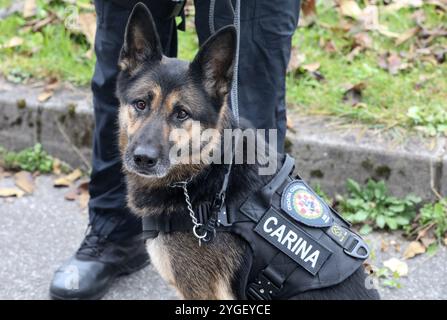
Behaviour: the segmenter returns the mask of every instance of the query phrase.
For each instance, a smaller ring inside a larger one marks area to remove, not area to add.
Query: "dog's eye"
[[[133,104],[136,109],[141,111],[145,109],[146,107],[146,102],[142,100],[138,100],[133,103],[135,104]]]
[[[177,119],[182,121],[187,119],[189,117],[188,113],[184,110],[179,110],[176,115]]]

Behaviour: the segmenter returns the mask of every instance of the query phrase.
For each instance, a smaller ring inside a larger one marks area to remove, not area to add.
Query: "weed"
[[[347,184],[348,193],[347,197],[338,197],[340,204],[341,211],[347,220],[353,223],[361,223],[366,224],[361,228],[360,232],[364,234],[370,232],[373,228],[397,230],[409,226],[411,221],[416,216],[416,206],[422,199],[409,195],[402,199],[395,197],[389,195],[387,187],[383,181],[376,182],[370,179],[366,185],[362,187],[352,179],[348,179]]]
[[[43,173],[48,173],[52,172],[54,159],[44,150],[41,144],[36,144],[34,147],[28,148],[18,152],[7,151],[3,148],[0,149],[0,158],[3,165],[5,169],[16,170],[23,170],[33,172],[37,171]]]

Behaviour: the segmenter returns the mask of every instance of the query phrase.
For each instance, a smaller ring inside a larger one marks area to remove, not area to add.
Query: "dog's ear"
[[[153,18],[148,8],[141,2],[134,6],[127,23],[125,34],[124,43],[120,53],[119,64],[122,70],[128,70],[130,71],[142,63],[149,62],[160,61],[162,58],[162,48]]]
[[[232,26],[227,26],[218,31],[203,44],[190,66],[190,71],[203,83],[206,90],[212,97],[222,98],[229,90],[233,75],[233,69],[235,58],[237,34],[235,28]]]

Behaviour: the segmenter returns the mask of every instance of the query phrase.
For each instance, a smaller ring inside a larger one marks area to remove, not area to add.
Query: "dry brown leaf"
[[[43,19],[35,21],[32,26],[32,30],[33,32],[37,32],[41,30],[42,28],[51,23],[58,18],[56,17],[58,16],[51,14],[49,16]]]
[[[15,185],[27,193],[31,193],[33,192],[35,188],[34,179],[31,173],[29,172],[24,171],[20,171],[14,175],[14,179]]]
[[[392,258],[383,262],[383,265],[388,268],[391,272],[396,273],[401,277],[409,275],[408,274],[408,266],[405,262],[400,260],[396,258]]]
[[[26,193],[20,189],[16,187],[11,187],[13,188],[0,188],[0,197],[21,197]]]
[[[77,180],[82,176],[82,173],[80,169],[77,169],[65,176],[58,178],[55,180],[54,181],[54,186],[57,187],[67,187]]]
[[[86,208],[88,206],[89,198],[90,200],[89,193],[89,180],[87,179],[83,179],[85,180],[81,180],[78,186],[79,198],[78,197],[79,204],[82,209]]]
[[[286,122],[287,129],[291,132],[296,133],[296,131],[294,127],[293,123],[289,117],[287,117]]]
[[[57,78],[51,78],[50,80],[45,86],[43,90],[38,96],[37,98],[39,102],[44,102],[48,100],[53,96],[55,89],[57,89],[58,88],[60,84]]]
[[[78,18],[80,29],[80,30],[86,37],[90,45],[90,49],[86,54],[87,58],[92,58],[93,54],[94,42],[96,30],[96,15],[93,13],[88,12],[90,13],[83,13],[79,15],[79,20]]]
[[[316,0],[303,0],[301,3],[301,9],[305,17],[306,16],[311,16],[316,15]]]
[[[405,251],[403,256],[405,260],[406,259],[409,259],[419,254],[425,253],[426,249],[423,244],[422,244],[418,241],[412,241],[408,246]]]
[[[23,10],[22,14],[24,18],[29,18],[35,16],[37,8],[36,4],[36,0],[25,0],[24,7],[23,5]]]
[[[417,8],[421,7],[423,4],[423,0],[394,0],[391,4],[385,7],[384,6],[384,11],[387,12],[397,11],[403,8],[409,8],[407,7]]]
[[[14,36],[10,39],[4,44],[1,47],[0,45],[0,49],[3,49],[16,47],[22,45],[24,41],[23,38]]]
[[[390,74],[394,75],[398,73],[398,72],[401,68],[402,62],[401,58],[395,53],[391,53],[387,59],[388,69],[390,73]]]
[[[88,205],[89,199],[89,193],[87,192],[81,192],[81,194],[79,196],[78,201],[81,208],[81,209],[85,209]]]
[[[373,41],[371,37],[365,32],[361,32],[356,34],[355,34],[353,38],[354,40],[354,45],[363,48],[369,49],[373,47]]]
[[[78,197],[79,196],[77,188],[73,187],[72,187],[65,193],[64,198],[65,200],[72,201],[76,200]]]
[[[425,248],[427,248],[431,245],[435,243],[436,241],[435,237],[422,237],[420,240]]]
[[[333,41],[332,40],[328,40],[330,41],[325,42],[322,46],[324,50],[325,51],[329,53],[334,53],[338,51]]]
[[[287,72],[290,73],[295,71],[303,64],[306,59],[306,58],[305,54],[299,52],[298,48],[296,47],[292,47],[291,54],[291,55],[287,69]]]
[[[317,71],[320,67],[320,63],[316,62],[313,63],[302,65],[302,68],[306,71],[312,73]]]
[[[55,158],[53,162],[52,172],[56,175],[60,175],[62,173],[61,166],[61,161],[57,158]]]
[[[365,82],[359,82],[359,83],[352,85],[354,84],[348,84],[344,85],[345,93],[344,91],[343,97],[343,101],[350,104],[350,105],[354,106],[360,103],[362,99],[362,94],[363,90],[367,87]]]
[[[413,27],[415,28],[411,28],[404,32],[396,39],[395,44],[397,46],[398,46],[404,43],[413,37],[417,35],[417,33],[422,29],[419,27]]]
[[[48,100],[53,96],[54,92],[53,90],[45,90],[39,94],[37,98],[39,102],[44,102]]]
[[[383,239],[381,239],[381,243],[380,248],[381,248],[381,252],[387,252],[389,247],[389,243]]]
[[[344,16],[346,16],[354,19],[358,19],[360,18],[362,14],[362,10],[359,6],[355,0],[340,0],[339,3],[339,7],[340,13]]]

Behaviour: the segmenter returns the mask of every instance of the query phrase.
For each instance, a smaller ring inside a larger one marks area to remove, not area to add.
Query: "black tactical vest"
[[[250,247],[249,266],[242,282],[238,297],[259,300],[286,299],[309,290],[324,288],[341,283],[358,269],[369,254],[369,249],[361,237],[349,229],[350,225],[336,211],[331,208],[299,177],[292,178],[294,159],[287,155],[282,168],[269,183],[246,199],[240,207],[224,207],[218,212],[215,230],[235,233],[245,240]],[[143,233],[146,238],[154,238],[160,232],[182,231],[191,230],[192,226],[189,220],[168,219],[161,217],[144,217],[143,222]],[[199,207],[197,214],[201,221],[212,220],[212,209],[208,206]]]

